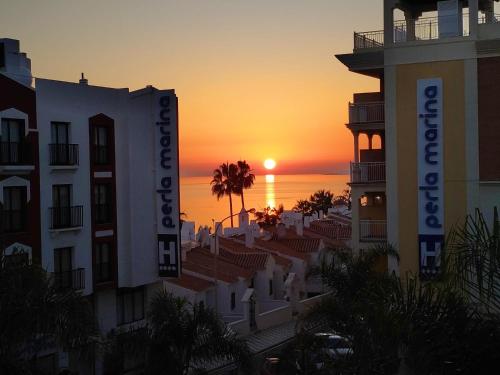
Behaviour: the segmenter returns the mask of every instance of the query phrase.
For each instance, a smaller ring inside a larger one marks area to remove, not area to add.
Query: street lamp
[[[214,273],[215,295],[215,310],[217,314],[218,312],[218,299],[217,294],[218,296],[217,283],[217,263],[218,265],[217,258],[218,255],[217,252],[218,230],[220,229],[224,221],[225,221],[235,216],[239,215],[241,212],[230,215],[226,217],[216,224],[215,220],[213,218],[212,220],[215,229],[214,238]],[[252,213],[252,214],[256,212],[255,208],[252,208],[248,210],[243,211],[246,213]]]

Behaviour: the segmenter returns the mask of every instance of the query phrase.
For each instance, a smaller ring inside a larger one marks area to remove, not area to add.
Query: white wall
[[[54,270],[54,249],[62,247],[73,247],[73,268],[85,268],[85,294],[92,294],[92,260],[91,215],[90,168],[89,145],[89,118],[102,112],[115,120],[115,132],[117,136],[117,146],[115,150],[119,151],[119,142],[121,131],[126,124],[126,114],[128,90],[124,89],[112,89],[41,79],[36,79],[37,115],[38,130],[39,128],[41,221],[42,265],[50,272]],[[72,184],[72,206],[83,205],[83,228],[77,230],[52,232],[48,229],[50,224],[49,207],[53,207],[52,196],[52,186],[56,184]],[[51,125],[52,121],[66,122],[70,123],[70,143],[79,144],[79,165],[76,169],[68,170],[55,170],[49,164],[49,145],[52,141],[51,136]]]

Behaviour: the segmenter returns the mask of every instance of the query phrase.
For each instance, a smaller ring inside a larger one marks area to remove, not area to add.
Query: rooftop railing
[[[383,47],[384,43],[384,30],[381,31],[359,32],[354,32],[354,49],[357,50],[357,49],[376,48]]]
[[[413,20],[396,20],[394,23],[393,33],[394,43],[400,43],[412,41],[416,41],[433,40],[451,36],[469,36],[469,16],[467,13],[462,15],[462,28],[454,35],[448,35],[440,31],[440,25],[453,21],[457,18],[453,16],[453,20],[448,20],[447,17],[423,17]],[[379,31],[359,32],[354,32],[354,50],[377,48],[383,47],[384,43],[384,30],[377,30]],[[496,23],[500,22],[500,14],[493,14],[489,15],[481,14],[478,18],[478,24]]]

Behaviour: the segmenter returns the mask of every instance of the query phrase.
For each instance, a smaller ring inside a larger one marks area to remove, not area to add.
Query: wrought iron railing
[[[57,166],[73,166],[79,164],[79,148],[77,144],[49,144],[50,158],[50,165]]]
[[[54,286],[58,289],[67,289],[80,290],[85,289],[85,268],[79,268],[73,270],[58,272],[53,273]]]
[[[359,32],[354,32],[354,48],[355,50],[371,48],[376,48],[383,47],[384,43],[384,32],[382,29],[381,31]]]
[[[30,143],[22,142],[0,142],[0,165],[29,165],[33,164],[33,157],[32,148]]]
[[[53,207],[49,208],[50,216],[50,229],[78,228],[83,226],[83,206],[69,206],[65,207]]]

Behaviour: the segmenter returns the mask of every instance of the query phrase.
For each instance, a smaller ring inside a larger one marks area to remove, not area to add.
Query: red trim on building
[[[8,234],[3,232],[3,228],[0,228],[0,246],[2,250],[12,244],[17,242],[32,247],[32,259],[34,263],[41,264],[41,233],[40,210],[40,187],[39,164],[39,140],[37,131],[29,131],[25,140],[31,150],[31,159],[34,170],[26,174],[10,174],[0,173],[0,182],[15,175],[30,181],[30,200],[27,205],[26,232]],[[12,108],[16,109],[28,115],[28,129],[37,130],[36,99],[36,95],[34,90],[23,85],[1,74],[0,75],[0,111],[6,110]]]
[[[93,271],[93,283],[95,291],[117,288],[118,284],[117,234],[116,184],[115,146],[114,135],[114,120],[102,113],[89,118],[89,141],[91,196],[92,263]],[[102,224],[96,222],[95,201],[95,186],[100,183],[111,184],[111,206],[112,204],[111,213],[112,219],[110,223]],[[96,277],[96,245],[100,243],[111,243],[111,272],[112,276],[110,282],[97,282]],[[99,126],[107,130],[108,163],[103,164],[97,163],[94,145],[94,133]],[[96,237],[97,231],[113,231],[113,235],[104,237]],[[107,172],[111,174],[111,177],[95,177],[95,172]]]
[[[498,95],[500,84],[500,57],[478,58],[478,111],[479,145],[479,173],[481,181],[496,181],[500,180],[500,159],[498,156],[498,146],[500,143],[500,111],[498,107]]]

